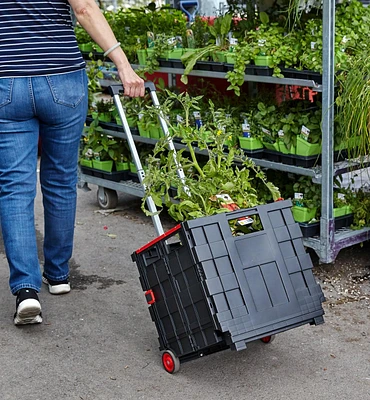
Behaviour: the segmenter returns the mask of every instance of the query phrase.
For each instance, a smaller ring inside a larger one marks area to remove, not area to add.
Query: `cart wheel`
[[[97,192],[97,201],[100,208],[105,209],[115,209],[118,203],[118,196],[116,191],[111,189],[105,188],[99,188]]]
[[[169,350],[167,350],[162,353],[162,363],[164,368],[168,373],[172,374],[178,372],[180,368],[180,361],[173,351]]]
[[[275,335],[269,335],[271,336],[267,336],[260,339],[263,343],[268,344],[272,342],[275,338]]]

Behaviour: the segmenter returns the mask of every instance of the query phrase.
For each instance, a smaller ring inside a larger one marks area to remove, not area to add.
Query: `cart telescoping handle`
[[[124,88],[122,84],[117,84],[109,86],[109,92],[113,99],[122,123],[125,132],[127,137],[127,141],[131,152],[134,164],[135,164],[140,182],[145,190],[146,186],[144,183],[145,174],[132,135],[119,95],[124,93]],[[171,150],[178,175],[183,184],[184,191],[190,193],[185,184],[185,176],[183,170],[176,157],[176,150],[169,132],[166,120],[163,115],[159,115],[159,119],[161,127],[167,139],[168,147]],[[158,236],[162,235],[164,231],[158,215],[156,206],[151,196],[150,195],[147,199],[148,208],[152,215],[152,219],[156,232]],[[153,104],[156,107],[160,107],[154,83],[149,81],[150,82],[145,82],[145,89],[150,93]]]

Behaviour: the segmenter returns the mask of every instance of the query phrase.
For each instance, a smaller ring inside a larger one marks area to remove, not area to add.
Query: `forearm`
[[[103,50],[105,52],[117,44],[117,40],[110,26],[94,0],[68,0],[73,10],[78,21],[84,29],[88,32],[91,37]],[[109,57],[117,67],[119,77],[123,84],[125,90],[124,94],[131,97],[144,96],[144,82],[133,70],[126,56],[120,46],[109,52]]]
[[[118,42],[111,28],[94,0],[68,0],[73,10],[78,21],[81,25],[89,34],[94,41],[105,51],[109,49]],[[109,54],[109,56],[114,63],[119,68],[126,68],[129,64],[127,58],[122,49],[118,47]]]

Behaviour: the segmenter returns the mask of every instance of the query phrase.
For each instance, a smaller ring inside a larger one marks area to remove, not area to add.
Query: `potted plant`
[[[181,77],[181,81],[186,85],[188,81],[187,76],[193,69],[197,62],[210,54],[212,55],[213,61],[220,63],[221,62],[226,62],[225,55],[228,49],[228,38],[227,36],[231,29],[232,19],[232,14],[227,13],[227,14],[218,16],[214,21],[214,23],[208,27],[211,38],[209,39],[209,43],[205,47],[198,49],[195,53],[189,52],[184,55],[181,59],[185,67],[184,73]]]
[[[114,161],[119,159],[121,152],[120,143],[117,139],[105,134],[99,123],[98,119],[94,119],[90,125],[85,129],[86,137],[82,151],[82,156],[93,153],[92,161],[92,165],[94,169],[110,172],[112,171]]]
[[[96,117],[99,121],[106,122],[111,122],[112,118],[112,113],[114,109],[114,105],[112,100],[100,99],[95,103],[95,107],[96,111],[92,112],[92,115],[94,119]]]
[[[302,176],[293,184],[294,195],[292,211],[295,221],[304,223],[309,222],[316,221],[320,214],[321,194],[321,190],[320,185],[312,183],[312,179],[310,177]]]

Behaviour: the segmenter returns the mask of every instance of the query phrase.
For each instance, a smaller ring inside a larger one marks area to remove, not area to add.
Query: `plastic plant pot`
[[[272,68],[273,66],[273,61],[271,56],[257,56],[254,58],[254,62],[256,66],[266,66]]]
[[[321,152],[321,144],[317,143],[313,144],[303,139],[299,136],[297,136],[297,139],[296,154],[302,156],[308,156],[319,155]]]
[[[127,171],[131,168],[129,168],[129,163],[127,162],[117,162],[115,163],[116,167],[116,171]]]
[[[226,51],[215,51],[212,53],[212,57],[213,61],[221,63],[225,63],[226,61]]]
[[[316,215],[317,207],[310,208],[297,206],[293,206],[292,209],[293,216],[295,221],[298,222],[308,222],[312,220],[315,216]]]
[[[279,145],[279,143],[277,142],[273,143],[263,142],[263,145],[266,149],[274,151],[280,152]]]
[[[148,128],[143,124],[139,122],[138,121],[138,126],[139,134],[140,136],[150,138],[150,132]]]
[[[183,55],[183,49],[181,48],[175,48],[175,49],[167,51],[165,51],[160,55],[167,60],[170,59],[181,59],[182,53]]]
[[[92,160],[82,159],[80,159],[79,164],[80,162],[80,166],[91,168],[93,167],[93,165]]]
[[[245,137],[239,137],[239,142],[240,148],[248,150],[256,150],[264,148],[262,143],[259,139],[250,137],[249,138]]]
[[[93,46],[92,43],[81,43],[83,44],[79,44],[78,46],[82,52],[91,52],[93,50]]]
[[[146,49],[138,49],[137,51],[137,55],[139,63],[139,65],[146,65],[146,60],[147,54]]]
[[[348,206],[341,206],[343,207],[333,208],[333,217],[340,217],[345,215],[348,214],[347,209],[348,211]]]
[[[113,167],[113,160],[103,161],[93,160],[93,168],[96,169],[108,172],[111,172]]]
[[[226,55],[226,62],[229,64],[234,64],[235,62],[235,53],[229,52]]]

